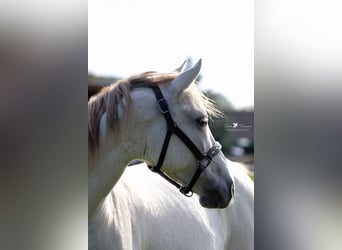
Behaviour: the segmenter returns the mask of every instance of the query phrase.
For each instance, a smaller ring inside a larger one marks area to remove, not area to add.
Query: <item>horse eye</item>
[[[206,117],[204,117],[196,120],[199,126],[203,127],[207,125],[208,125],[208,118]]]

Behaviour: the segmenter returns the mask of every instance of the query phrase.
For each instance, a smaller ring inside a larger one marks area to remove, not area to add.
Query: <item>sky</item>
[[[147,0],[143,1],[131,0],[89,0],[88,5],[88,71],[94,74],[104,76],[128,77],[133,74],[151,70],[169,72],[178,67],[186,58],[191,57],[194,64],[202,57],[202,80],[199,86],[204,90],[210,89],[222,94],[238,109],[248,108],[254,106],[254,1],[215,0],[209,1],[182,0],[165,1]]]

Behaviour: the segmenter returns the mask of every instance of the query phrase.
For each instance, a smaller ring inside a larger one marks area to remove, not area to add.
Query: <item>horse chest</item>
[[[90,242],[89,247],[96,245],[96,247],[88,249],[114,250],[193,250],[206,250],[211,249],[216,250],[224,250],[224,243],[217,233],[222,230],[215,227],[221,225],[212,225],[212,221],[219,221],[219,215],[214,213],[210,215],[210,219],[203,211],[195,197],[191,200],[187,199],[187,202],[168,199],[163,195],[163,203],[158,200],[159,194],[155,193],[149,197],[144,197],[144,202],[138,202],[137,200],[133,203],[129,202],[125,199],[115,201],[118,209],[113,208],[113,213],[109,214],[103,213],[93,221],[89,235],[93,242]],[[162,204],[158,206],[150,204]]]

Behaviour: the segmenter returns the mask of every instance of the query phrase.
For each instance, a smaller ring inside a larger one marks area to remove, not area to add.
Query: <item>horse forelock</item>
[[[100,124],[102,116],[106,113],[107,116],[106,121],[108,131],[115,139],[119,139],[122,124],[127,121],[130,113],[131,105],[131,96],[130,94],[132,90],[140,88],[147,88],[157,84],[165,84],[170,82],[177,77],[179,73],[175,72],[169,73],[160,73],[153,71],[149,71],[141,74],[134,75],[126,79],[119,80],[116,82],[106,87],[102,88],[99,93],[89,99],[88,104],[88,151],[90,160],[99,148]]]
[[[187,89],[187,90],[184,97],[189,99],[192,102],[199,106],[201,110],[205,112],[208,116],[210,119],[221,117],[223,116],[223,113],[219,110],[217,108],[214,102],[214,101],[209,98],[199,90],[198,85],[194,84]]]

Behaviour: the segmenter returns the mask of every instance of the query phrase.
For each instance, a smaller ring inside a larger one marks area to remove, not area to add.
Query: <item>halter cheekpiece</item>
[[[156,97],[157,101],[157,105],[160,111],[163,115],[166,121],[167,127],[167,131],[158,161],[156,166],[148,166],[150,170],[160,175],[169,182],[178,188],[182,194],[189,197],[193,195],[192,189],[194,185],[195,185],[201,174],[210,164],[212,160],[221,150],[221,145],[216,141],[209,150],[206,155],[203,155],[197,147],[191,140],[177,125],[173,120],[169,110],[168,104],[158,86],[153,86],[151,87]],[[197,160],[197,169],[188,186],[183,186],[173,180],[160,170],[165,158],[172,133],[173,134],[177,135],[179,139],[183,142],[194,155]]]

